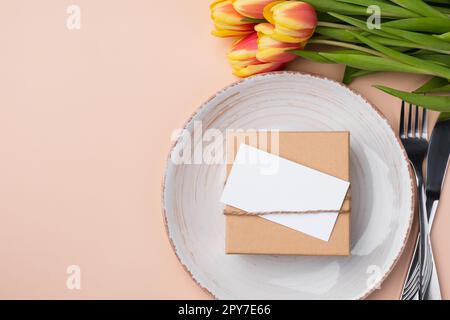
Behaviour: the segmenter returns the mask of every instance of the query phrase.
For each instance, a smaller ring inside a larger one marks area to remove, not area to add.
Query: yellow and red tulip
[[[271,37],[276,40],[289,43],[299,43],[307,41],[313,35],[317,22],[317,16],[314,8],[310,4],[299,1],[276,1],[267,5],[264,9],[264,18],[271,23],[274,27]]]
[[[283,66],[283,63],[279,62],[264,62],[257,59],[258,49],[258,34],[255,32],[235,42],[230,50],[228,54],[228,59],[233,69],[234,74],[239,77],[247,77],[255,74],[277,70]]]
[[[286,63],[295,59],[297,56],[291,53],[286,52],[289,50],[294,50],[298,49],[303,48],[303,44],[282,42],[275,39],[271,36],[273,34],[274,26],[269,23],[264,23],[256,25],[255,29],[258,33],[258,51],[256,57],[259,61],[264,62],[271,62]]]
[[[216,0],[210,5],[211,13],[215,28],[212,34],[221,37],[241,37],[232,46],[227,56],[235,75],[239,77],[245,77],[259,73],[273,71],[282,68],[284,64],[296,58],[296,56],[288,51],[302,49],[313,33],[317,24],[317,17],[314,8],[305,2],[297,1],[251,0]],[[264,19],[269,22],[255,24],[259,19]]]
[[[250,23],[243,20],[245,17],[235,10],[232,3],[232,0],[217,0],[212,3],[210,7],[211,13],[211,17],[213,21],[216,29],[212,31],[212,34],[219,37],[229,37],[244,36],[254,32],[254,23]]]
[[[231,0],[234,8],[238,12],[242,15],[246,17],[257,19],[263,19],[264,17],[263,13],[264,7],[274,1],[275,0]]]

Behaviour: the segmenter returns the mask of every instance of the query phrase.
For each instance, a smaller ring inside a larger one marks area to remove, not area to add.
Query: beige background
[[[210,298],[186,274],[173,253],[165,233],[160,206],[161,182],[172,130],[182,126],[196,108],[213,93],[235,80],[224,57],[230,41],[213,38],[209,33],[211,28],[207,0],[172,1],[104,0],[43,0],[37,1],[1,0],[0,6],[0,298]],[[352,86],[379,107],[395,127],[398,119],[399,101],[370,87],[374,82],[412,90],[424,81],[424,77],[383,74],[358,80]],[[434,245],[444,297],[450,297],[450,252],[446,247],[450,237],[446,229],[450,227],[450,179],[447,180],[433,235]],[[397,298],[406,265],[405,257],[373,298]],[[338,80],[343,73],[340,66],[324,66],[298,61],[290,65],[289,69],[318,73]],[[70,265],[80,265],[82,272],[82,289],[73,291],[66,288],[66,268]],[[81,30],[67,30],[66,25],[66,9],[69,4],[81,5]]]

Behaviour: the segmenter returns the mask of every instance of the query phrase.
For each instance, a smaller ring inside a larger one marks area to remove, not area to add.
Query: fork
[[[428,151],[427,114],[427,110],[423,108],[421,119],[419,115],[420,108],[417,106],[409,105],[406,131],[405,128],[405,102],[402,101],[400,121],[400,137],[406,151],[415,173],[419,200],[419,231],[418,240],[419,251],[417,264],[418,268],[415,270],[408,270],[414,272],[409,282],[406,283],[402,300],[411,300],[418,296],[418,300],[423,300],[431,279],[432,269],[431,247],[428,230],[428,221],[426,207],[426,198],[424,188],[422,165]],[[419,124],[422,119],[421,126]]]

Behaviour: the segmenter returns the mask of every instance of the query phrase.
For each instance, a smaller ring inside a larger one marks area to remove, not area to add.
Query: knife
[[[438,122],[435,127],[432,134],[429,147],[427,165],[427,183],[426,187],[427,203],[427,211],[429,222],[430,232],[433,223],[435,214],[438,207],[442,185],[448,164],[450,151],[450,120]],[[441,296],[437,272],[434,261],[434,256],[432,253],[433,265],[433,269],[430,286],[425,296],[426,300],[440,300]],[[406,291],[406,284],[410,282],[413,277],[417,276],[418,268],[418,247],[417,242],[407,275],[404,287],[402,291],[402,300],[410,293]]]
[[[450,120],[438,122],[433,131],[430,141],[427,165],[427,178],[426,191],[427,201],[426,203],[430,229],[430,233],[438,206],[442,187],[448,166],[450,153]],[[442,300],[441,294],[436,266],[434,259],[434,255],[432,255],[433,261],[433,268],[431,280],[428,290],[424,297],[428,300]]]
[[[450,154],[450,120],[445,120],[447,121],[438,122],[434,129],[430,140],[427,164],[427,184],[426,182],[427,209],[429,220],[429,224],[431,227],[439,201],[443,182]]]

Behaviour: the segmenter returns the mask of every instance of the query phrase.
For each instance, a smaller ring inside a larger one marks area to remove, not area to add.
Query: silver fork
[[[427,110],[423,108],[421,120],[419,116],[420,108],[417,106],[413,107],[410,103],[407,120],[405,118],[405,102],[402,100],[400,123],[400,137],[407,153],[415,173],[419,200],[419,226],[420,230],[418,240],[419,251],[417,265],[419,267],[414,270],[409,270],[408,273],[412,271],[414,276],[410,277],[410,281],[406,283],[403,291],[402,300],[411,300],[418,296],[418,300],[423,300],[431,279],[432,269],[432,262],[430,242],[428,230],[428,221],[426,207],[426,198],[424,188],[422,165],[428,151],[427,114]],[[407,129],[405,131],[405,122],[407,122]]]

